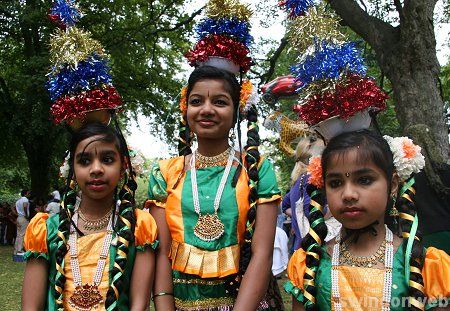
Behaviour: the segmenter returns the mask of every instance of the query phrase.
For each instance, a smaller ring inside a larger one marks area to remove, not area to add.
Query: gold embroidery
[[[177,309],[183,311],[200,310],[204,309],[209,310],[213,308],[226,307],[232,307],[234,303],[234,299],[230,297],[222,297],[220,298],[210,298],[199,300],[188,301],[179,299],[180,298],[175,298],[175,305]]]
[[[175,278],[177,279],[173,279],[173,283],[176,284],[190,284],[207,285],[211,286],[224,284],[226,282],[223,280],[217,280],[197,279],[181,279]]]
[[[169,256],[172,260],[172,268],[181,272],[185,273],[198,275],[203,278],[222,277],[237,273],[239,269],[239,261],[240,249],[238,244],[232,245],[219,250],[212,251],[204,250],[188,244],[172,240],[171,250]]]

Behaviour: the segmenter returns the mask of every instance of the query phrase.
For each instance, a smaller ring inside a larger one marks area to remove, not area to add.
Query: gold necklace
[[[215,156],[210,157],[208,156],[201,155],[201,154],[197,152],[196,155],[195,167],[198,169],[203,168],[217,166],[226,166],[228,158],[229,155],[232,150],[232,147],[229,147],[223,152]]]
[[[354,256],[349,252],[347,243],[344,242],[340,244],[340,252],[342,263],[355,267],[366,267],[370,268],[374,266],[378,262],[384,263],[386,244],[386,240],[383,241],[377,251],[373,255],[369,256]]]
[[[87,219],[85,215],[82,213],[81,209],[78,210],[78,214],[81,219],[83,220],[83,226],[86,231],[97,231],[102,229],[107,225],[109,220],[112,213],[112,207],[107,214],[96,220],[91,220]]]

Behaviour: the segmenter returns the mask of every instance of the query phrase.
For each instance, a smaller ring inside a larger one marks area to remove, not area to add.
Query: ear
[[[392,178],[391,185],[391,191],[390,195],[396,197],[398,190],[400,182],[400,179],[397,173],[397,172],[394,171]]]

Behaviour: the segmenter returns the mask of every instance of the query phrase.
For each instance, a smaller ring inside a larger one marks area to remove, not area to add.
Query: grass
[[[13,246],[0,246],[0,311],[15,311],[20,310],[21,295],[22,287],[23,275],[25,263],[21,262],[12,262]],[[291,311],[291,297],[283,290],[283,286],[287,278],[283,277],[278,282],[285,306],[285,311]]]
[[[12,262],[13,246],[0,246],[0,310],[5,311],[15,311],[20,310],[21,295],[23,275],[25,263],[21,262]]]

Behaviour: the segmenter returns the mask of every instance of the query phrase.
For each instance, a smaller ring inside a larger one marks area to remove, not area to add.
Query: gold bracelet
[[[152,299],[153,301],[155,297],[156,298],[160,296],[164,296],[166,295],[173,296],[173,293],[165,292],[160,292],[160,293],[153,295]]]

